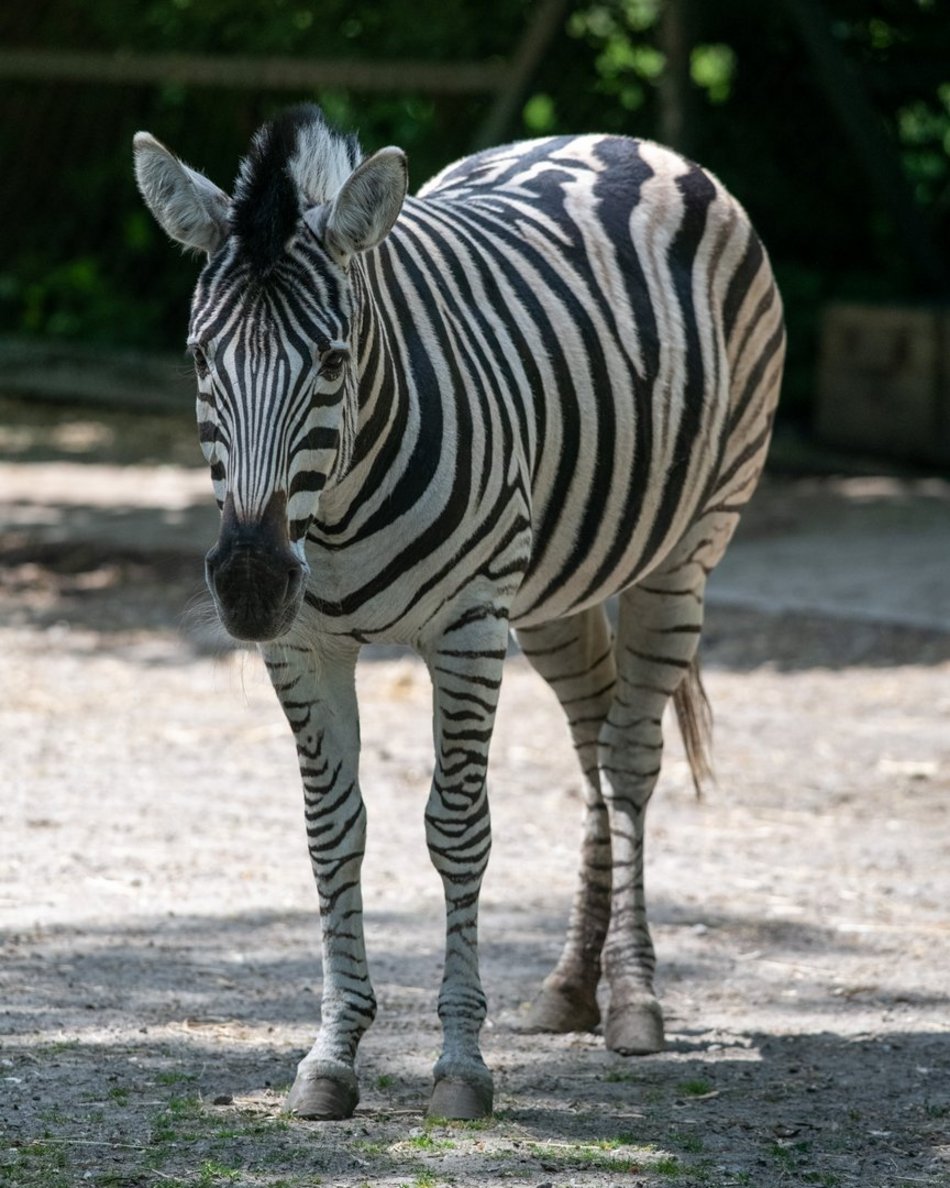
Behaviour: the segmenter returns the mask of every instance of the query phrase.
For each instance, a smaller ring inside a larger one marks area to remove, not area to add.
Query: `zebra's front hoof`
[[[518,1030],[528,1033],[536,1032],[559,1033],[594,1030],[600,1022],[600,1011],[596,1000],[595,989],[562,983],[556,983],[548,979],[522,1019],[518,1023]]]
[[[622,1055],[645,1055],[662,1051],[665,1045],[664,1027],[661,1007],[654,997],[641,994],[635,998],[616,1004],[612,1001],[607,1014],[604,1031],[607,1048]]]
[[[490,1117],[493,1107],[493,1089],[491,1081],[474,1083],[455,1077],[447,1077],[435,1082],[427,1113],[429,1117],[457,1120],[475,1120]]]
[[[354,1073],[344,1079],[333,1078],[314,1070],[300,1069],[284,1105],[284,1111],[302,1119],[317,1120],[339,1120],[351,1117],[359,1100],[359,1092]]]

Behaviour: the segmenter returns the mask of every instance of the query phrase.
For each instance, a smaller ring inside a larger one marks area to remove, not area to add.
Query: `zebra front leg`
[[[446,942],[444,974],[437,1008],[443,1029],[443,1051],[434,1068],[434,1086],[429,1107],[429,1115],[469,1120],[490,1115],[493,1102],[493,1081],[480,1053],[479,1034],[486,1015],[486,1002],[479,975],[477,944],[478,899],[491,842],[486,776],[489,747],[507,647],[507,621],[493,617],[460,624],[447,630],[426,658],[433,683],[435,770],[425,816],[429,854],[442,879],[446,906]]]
[[[647,920],[644,886],[644,830],[646,809],[660,770],[663,743],[661,720],[666,704],[689,669],[696,652],[702,620],[703,573],[698,566],[688,565],[650,576],[643,587],[634,587],[621,594],[616,657],[618,677],[612,706],[600,734],[600,774],[610,825],[612,857],[611,916],[603,954],[604,971],[610,987],[610,1001],[605,1027],[606,1047],[627,1055],[654,1053],[664,1046],[663,1015],[653,987],[655,956]]]
[[[355,686],[356,648],[328,656],[299,649],[271,647],[264,650],[269,673],[295,737],[303,785],[308,848],[319,894],[323,958],[323,991],[320,1029],[312,1049],[300,1063],[284,1109],[309,1119],[336,1119],[350,1117],[360,1097],[354,1066],[359,1039],[375,1017],[376,1003],[367,968],[363,932],[360,874],[366,835],[366,816],[358,780],[359,728]]]
[[[516,634],[524,655],[555,692],[566,715],[584,778],[585,807],[581,851],[581,865],[564,947],[555,969],[547,976],[523,1023],[525,1030],[560,1032],[593,1029],[601,1019],[596,994],[601,972],[601,953],[609,922],[611,887],[611,847],[606,808],[601,791],[597,749],[600,730],[611,704],[616,679],[612,634],[603,606],[596,606],[576,615],[536,627],[519,629]]]

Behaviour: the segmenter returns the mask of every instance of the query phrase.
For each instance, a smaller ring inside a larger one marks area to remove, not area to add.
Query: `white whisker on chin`
[[[210,593],[203,583],[190,597],[179,617],[179,631],[183,638],[199,653],[215,656],[223,656],[238,649],[240,645],[230,635],[222,625]]]

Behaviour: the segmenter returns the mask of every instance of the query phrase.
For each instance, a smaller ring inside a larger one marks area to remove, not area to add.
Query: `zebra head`
[[[207,556],[206,575],[220,618],[233,637],[264,641],[287,633],[301,607],[308,569],[303,545],[323,490],[343,476],[352,456],[358,416],[357,347],[360,331],[354,258],[380,244],[397,218],[407,190],[406,159],[401,150],[386,147],[363,161],[356,139],[330,131],[317,107],[306,105],[286,112],[257,132],[230,197],[201,174],[188,167],[148,133],[138,133],[134,140],[136,178],[145,202],[160,225],[175,240],[208,256],[193,296],[188,342],[198,380],[197,413],[201,446],[208,461],[222,518],[218,541]]]

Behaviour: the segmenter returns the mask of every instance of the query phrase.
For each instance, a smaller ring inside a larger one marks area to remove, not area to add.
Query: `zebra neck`
[[[419,390],[410,368],[403,361],[406,351],[399,315],[384,286],[389,264],[384,258],[386,244],[354,261],[352,271],[353,318],[351,335],[356,363],[355,390],[350,396],[354,440],[347,470],[332,486],[328,486],[321,497],[318,530],[320,536],[349,537],[358,524],[371,517],[375,506],[390,497],[419,434]]]

